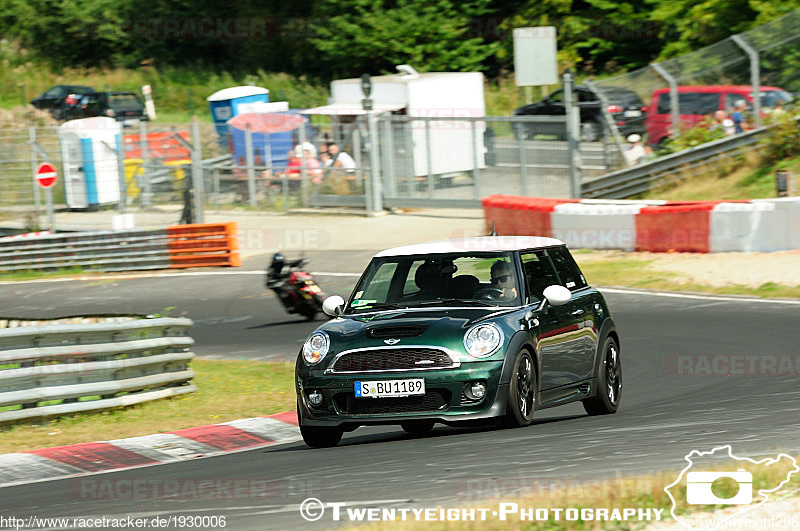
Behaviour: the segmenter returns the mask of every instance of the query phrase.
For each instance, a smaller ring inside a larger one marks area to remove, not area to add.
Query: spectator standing
[[[741,99],[735,103],[735,111],[732,113],[731,118],[733,120],[735,129],[735,133],[740,133],[750,129],[750,126],[748,122],[745,114],[747,105],[745,100]]]
[[[627,149],[624,153],[624,156],[628,165],[634,165],[639,163],[646,157],[647,153],[641,143],[641,136],[637,134],[630,134],[627,138],[629,145]]]

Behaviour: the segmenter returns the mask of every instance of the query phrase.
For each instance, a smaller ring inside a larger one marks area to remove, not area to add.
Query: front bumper
[[[463,363],[459,368],[422,371],[408,371],[374,374],[326,374],[321,370],[306,370],[298,372],[296,384],[299,410],[302,424],[308,426],[355,426],[381,424],[398,424],[412,420],[433,420],[444,423],[450,423],[496,417],[505,413],[507,385],[500,384],[503,360]],[[423,377],[427,395],[395,398],[355,398],[354,385],[355,381],[393,380]],[[470,399],[463,391],[465,386],[475,381],[486,382],[486,394],[481,400]],[[322,404],[312,407],[307,396],[313,391],[319,391],[323,396]]]

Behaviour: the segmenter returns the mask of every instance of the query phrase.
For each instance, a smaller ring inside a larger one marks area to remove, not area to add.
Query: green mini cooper
[[[491,236],[433,242],[388,249],[375,255],[347,302],[335,295],[325,300],[323,311],[334,317],[312,333],[303,345],[296,364],[297,415],[303,439],[311,447],[336,446],[344,433],[363,425],[398,424],[407,432],[418,434],[431,430],[435,423],[496,422],[509,427],[529,426],[535,410],[580,400],[590,415],[615,413],[620,403],[622,379],[618,332],[602,294],[588,285],[564,243],[551,238]]]

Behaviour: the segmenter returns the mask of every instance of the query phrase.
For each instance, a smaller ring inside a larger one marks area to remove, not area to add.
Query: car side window
[[[549,250],[548,253],[554,264],[563,285],[571,291],[575,291],[587,286],[585,279],[570,252],[564,247],[559,247],[554,249]]]
[[[563,101],[563,90],[558,90],[547,97],[547,101],[548,101],[552,103],[562,103]]]
[[[528,303],[543,300],[543,292],[545,288],[551,285],[558,285],[559,281],[550,263],[546,258],[543,251],[525,253],[521,255],[524,279],[526,284],[526,292],[528,295]]]
[[[657,111],[657,114],[669,114],[671,109],[670,102],[670,93],[664,93],[659,96]]]

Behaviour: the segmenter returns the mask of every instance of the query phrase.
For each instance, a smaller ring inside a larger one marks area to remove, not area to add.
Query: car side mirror
[[[543,294],[543,300],[538,310],[545,310],[547,303],[549,303],[554,306],[560,306],[567,303],[571,298],[571,292],[565,287],[558,285],[551,285],[544,289]]]
[[[343,298],[337,295],[333,295],[326,298],[323,303],[322,308],[324,313],[332,317],[336,317],[340,316],[343,312],[345,302]]]

